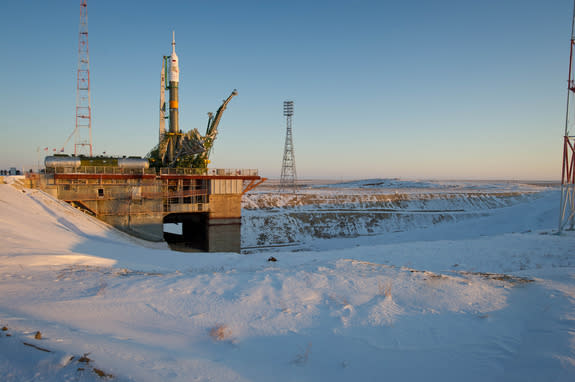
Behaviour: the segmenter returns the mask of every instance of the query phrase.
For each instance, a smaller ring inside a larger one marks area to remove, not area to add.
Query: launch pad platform
[[[184,251],[219,252],[241,252],[241,196],[266,180],[259,176],[257,170],[235,169],[207,169],[163,168],[157,171],[151,168],[126,168],[103,166],[85,166],[80,167],[59,167],[50,169],[44,174],[29,174],[30,186],[40,189],[100,219],[125,232],[149,241],[166,241],[172,249]],[[176,230],[164,230],[168,226],[176,227]]]

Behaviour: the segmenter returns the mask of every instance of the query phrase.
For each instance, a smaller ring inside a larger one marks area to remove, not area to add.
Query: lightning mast
[[[80,7],[79,38],[77,80],[76,103],[76,114],[74,136],[74,155],[87,154],[92,157],[93,151],[92,141],[91,118],[90,80],[89,69],[88,27],[87,0],[81,0]]]
[[[280,181],[279,193],[286,192],[290,189],[295,194],[297,190],[296,183],[297,178],[292,134],[293,101],[284,101],[284,116],[286,116],[286,136]]]
[[[561,200],[559,226],[559,232],[566,228],[573,230],[575,221],[575,137],[570,129],[573,125],[575,121],[575,105],[574,101],[575,91],[575,74],[573,69],[575,38],[575,0],[574,2],[570,48],[569,74],[568,81],[567,104],[565,126],[562,170],[561,193]]]

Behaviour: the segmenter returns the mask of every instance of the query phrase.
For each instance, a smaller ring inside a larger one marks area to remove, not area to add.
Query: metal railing
[[[96,186],[92,189],[88,190],[84,188],[80,190],[75,187],[66,188],[67,185],[59,185],[59,190],[60,198],[66,200],[139,200],[143,199],[160,200],[171,200],[193,198],[203,197],[205,200],[209,194],[208,189],[186,190],[179,191],[153,190],[142,189],[139,187],[111,187],[99,188]],[[99,193],[99,189],[103,190]]]
[[[81,166],[79,167],[60,167],[50,168],[50,173],[61,174],[107,174],[130,175],[156,175],[155,169],[151,168],[146,169],[142,168],[122,168],[114,166]]]
[[[258,169],[206,169],[184,168],[161,168],[158,173],[154,168],[143,169],[145,168],[123,168],[112,166],[81,166],[79,167],[59,167],[49,168],[48,173],[51,174],[107,174],[130,175],[195,175],[218,176],[258,176]]]
[[[258,169],[205,169],[183,168],[160,168],[160,175],[198,175],[221,176],[258,176]]]
[[[173,213],[178,212],[184,212],[188,213],[193,212],[209,212],[209,203],[192,203],[190,204],[168,204],[164,205],[164,209],[163,212],[169,212]]]

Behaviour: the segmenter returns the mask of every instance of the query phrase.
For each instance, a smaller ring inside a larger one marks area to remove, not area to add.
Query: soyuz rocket
[[[165,94],[165,90],[169,88],[169,133],[179,133],[178,112],[178,98],[179,76],[179,63],[177,55],[175,51],[175,34],[173,31],[172,48],[171,56],[164,56],[164,60],[162,61],[161,78],[160,105],[159,137],[161,142],[166,134],[165,127],[166,111]],[[166,77],[168,74],[165,64],[169,58],[169,85],[166,87]]]
[[[172,33],[172,51],[170,56],[163,56],[161,78],[159,134],[159,142],[157,148],[157,157],[163,166],[172,167],[180,165],[187,166],[192,164],[204,168],[209,161],[208,157],[212,146],[218,132],[218,126],[223,112],[232,98],[238,94],[236,88],[222,104],[215,114],[209,113],[208,125],[206,131],[206,135],[202,136],[196,128],[184,134],[179,127],[179,107],[178,103],[179,81],[179,60],[175,50],[175,32]],[[166,131],[166,118],[169,122],[169,126]],[[168,94],[168,102],[166,102],[166,94]]]
[[[178,113],[179,68],[178,56],[175,51],[175,32],[173,32],[172,45],[172,52],[170,56],[164,56],[162,63],[161,81],[160,104],[159,143],[165,142],[166,146],[162,156],[163,161],[171,162],[174,158],[175,153],[178,151],[180,144]],[[167,89],[169,89],[169,117],[166,116],[166,109],[165,94]],[[168,117],[169,123],[169,129],[166,135],[165,121]],[[168,86],[165,85],[168,80]]]
[[[175,51],[175,32],[173,32],[172,48],[172,52],[170,57],[169,74],[169,133],[179,133],[178,112],[178,96],[179,74],[179,66],[178,57]]]

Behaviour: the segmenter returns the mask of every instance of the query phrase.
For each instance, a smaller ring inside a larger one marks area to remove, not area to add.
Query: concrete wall
[[[160,242],[164,241],[163,224],[163,214],[157,214],[153,215],[127,215],[123,216],[119,215],[101,215],[97,217],[102,220],[120,230],[132,235],[149,241]]]
[[[229,194],[227,195],[209,195],[210,214],[210,218],[214,219],[227,218],[241,218],[241,202],[242,194]]]
[[[209,252],[240,252],[241,248],[241,203],[243,182],[240,180],[212,180],[209,195],[210,216],[208,229]]]
[[[211,179],[210,182],[210,194],[241,194],[243,190],[243,180],[239,179]]]
[[[235,252],[239,253],[241,249],[241,218],[232,218],[230,219],[210,219],[208,226],[208,238],[209,245],[208,252]]]

